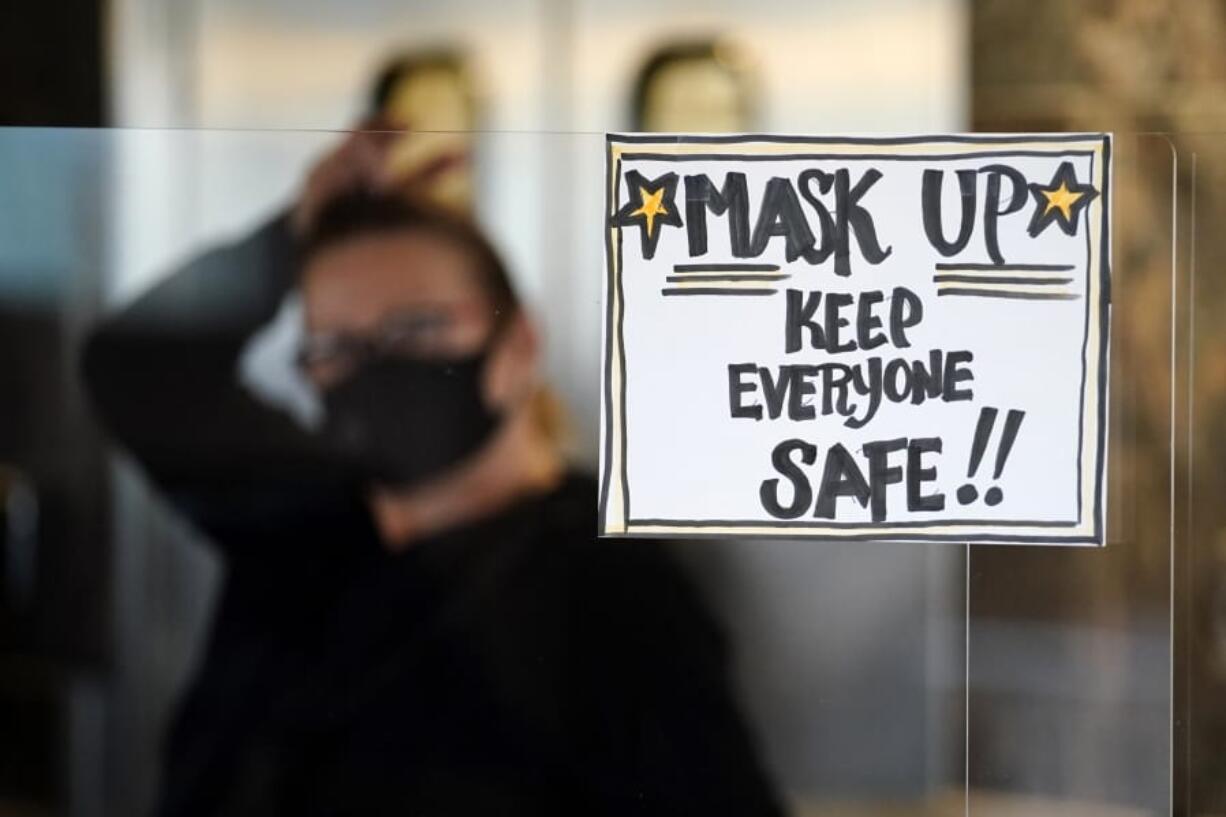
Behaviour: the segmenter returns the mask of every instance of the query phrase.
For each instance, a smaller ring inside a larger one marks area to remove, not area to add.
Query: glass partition
[[[1097,550],[971,546],[968,551],[968,619],[967,783],[971,813],[995,814],[1013,800],[1035,813],[1171,814],[1173,752],[1171,743],[1172,599],[1170,581],[1176,538],[1175,444],[1183,425],[1176,422],[1185,328],[1177,317],[1186,297],[1177,270],[1179,159],[1173,142],[1163,135],[1115,134],[1114,186],[1107,547]]]
[[[1226,171],[1226,140],[1220,132],[1181,134],[1173,137],[1179,156],[1178,232],[1183,295],[1178,315],[1187,352],[1177,407],[1183,432],[1177,451],[1178,506],[1176,559],[1172,570],[1175,669],[1174,673],[1175,807],[1186,814],[1226,814],[1226,751],[1226,711],[1222,705],[1226,683],[1226,573],[1223,560],[1223,510],[1220,498],[1222,473],[1218,460],[1223,426],[1220,373],[1223,357],[1223,336],[1221,327],[1223,254],[1221,182]]]
[[[1215,178],[1226,166],[1220,138],[1115,134],[1107,541],[1105,549],[964,544],[734,540],[650,543],[595,539],[595,495],[579,477],[564,512],[582,515],[593,565],[631,571],[614,586],[599,569],[490,555],[488,568],[435,563],[410,546],[371,550],[372,529],[413,532],[434,518],[389,496],[358,496],[359,517],[346,516],[354,474],[287,452],[284,435],[323,428],[317,385],[351,358],[408,343],[436,343],[431,323],[370,327],[357,344],[343,332],[302,334],[311,321],[367,319],[336,305],[362,281],[377,289],[382,260],[304,239],[328,208],[309,205],[351,134],[316,131],[61,130],[0,130],[0,354],[5,356],[0,471],[5,523],[0,647],[0,812],[139,815],[199,789],[250,806],[304,769],[325,769],[306,790],[322,799],[359,788],[380,764],[412,756],[431,774],[405,773],[437,806],[556,802],[557,791],[506,770],[553,769],[630,809],[649,760],[698,773],[710,798],[757,792],[741,806],[711,813],[873,814],[1078,815],[1206,814],[1226,810],[1221,789],[1222,587],[1215,440],[1220,387]],[[495,248],[537,333],[525,335],[554,397],[539,411],[573,473],[595,470],[600,380],[604,134],[485,131],[463,135],[465,161],[421,168],[421,174],[471,173],[477,241]],[[603,644],[616,656],[567,716],[615,711],[679,667],[704,669],[662,694],[632,734],[607,722],[569,743],[540,737],[558,726],[540,714],[563,679],[604,659]],[[417,724],[467,763],[461,773],[384,736],[362,739],[355,725],[385,716]],[[414,623],[437,612],[437,586],[456,590],[459,624],[443,653],[423,649]],[[303,292],[324,257],[356,276],[323,306]],[[411,695],[438,695],[439,704],[412,707],[372,680],[386,672]],[[231,630],[272,627],[252,657]],[[523,760],[541,745],[569,748],[541,766]],[[496,667],[493,689],[483,679],[455,650]],[[402,624],[410,658],[363,652],[398,644]],[[277,709],[277,731],[243,731]],[[498,328],[509,300],[482,312]],[[475,688],[471,712],[448,699]],[[282,457],[269,490],[265,457]],[[499,746],[521,765],[496,763]],[[290,702],[266,688],[289,685]],[[557,628],[573,613],[577,632]]]

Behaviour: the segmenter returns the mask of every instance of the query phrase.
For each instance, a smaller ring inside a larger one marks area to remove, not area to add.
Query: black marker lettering
[[[882,384],[885,395],[891,402],[903,402],[909,397],[912,387],[910,363],[902,358],[894,358],[886,365]]]
[[[941,453],[943,445],[941,438],[932,437],[912,439],[908,446],[907,483],[907,507],[909,511],[939,512],[945,509],[945,498],[944,493],[922,494],[924,483],[935,481],[936,476],[936,467],[923,467],[923,454],[930,452]]]
[[[789,418],[796,420],[810,420],[816,418],[816,409],[812,402],[804,398],[816,394],[816,387],[812,380],[818,376],[820,371],[819,367],[810,365],[795,365],[782,367],[791,374],[790,381]]]
[[[881,319],[872,311],[875,305],[884,301],[884,294],[879,291],[867,291],[860,294],[857,306],[857,317],[856,332],[858,347],[863,350],[871,350],[888,342],[886,335],[880,330],[883,325]]]
[[[791,180],[775,176],[768,181],[757,220],[753,231],[749,254],[757,256],[762,253],[772,237],[781,236],[785,238],[785,257],[789,263],[803,256],[810,263],[817,263],[814,248],[815,238],[806,220]]]
[[[854,296],[848,293],[827,293],[825,297],[825,329],[827,345],[826,350],[831,353],[839,353],[853,351],[856,347],[854,342],[849,341],[845,343],[840,343],[840,330],[850,325],[850,321],[846,318],[840,316],[839,311],[844,307],[854,302]]]
[[[777,472],[788,479],[792,486],[792,501],[784,506],[779,499],[779,487],[780,479],[776,478],[764,480],[760,487],[760,500],[765,510],[776,518],[793,519],[803,515],[812,500],[812,490],[805,474],[792,460],[793,452],[799,452],[801,461],[807,465],[812,465],[817,459],[817,447],[800,439],[789,439],[777,445],[771,455],[772,464]]]
[[[756,420],[762,420],[762,406],[757,404],[749,405],[742,404],[741,396],[745,394],[751,394],[757,391],[756,383],[743,381],[744,375],[756,373],[756,366],[752,363],[728,364],[729,382],[729,397],[731,416],[735,418],[748,418]]]
[[[878,241],[871,214],[858,202],[881,177],[883,173],[873,168],[868,169],[854,186],[850,186],[849,170],[843,168],[835,172],[836,218],[835,261],[835,274],[848,277],[851,272],[849,260],[849,230],[854,232],[862,257],[871,264],[879,264],[892,253],[892,247],[882,249]]]
[[[943,382],[942,375],[944,356],[939,350],[931,350],[929,356],[929,364],[927,368],[921,360],[913,361],[912,384],[912,404],[920,404],[926,399],[935,399],[941,395],[943,388]]]
[[[945,240],[942,221],[941,199],[944,170],[929,169],[924,171],[922,179],[921,205],[924,230],[930,245],[942,255],[947,257],[955,255],[965,249],[972,235],[977,207],[977,182],[978,174],[975,170],[963,169],[956,172],[960,194],[960,224],[957,237],[951,243]]]
[[[787,289],[786,295],[785,352],[790,353],[800,350],[802,346],[802,330],[808,329],[811,345],[815,348],[825,348],[825,336],[820,326],[813,320],[821,301],[821,293],[816,291],[806,294],[796,289]]]
[[[810,263],[818,264],[824,262],[834,250],[836,228],[835,221],[827,208],[810,189],[811,182],[817,181],[821,194],[827,194],[833,185],[833,176],[818,170],[808,170],[801,173],[798,179],[799,193],[814,209],[818,216],[821,239],[820,245],[805,259]]]
[[[984,209],[984,236],[987,253],[994,263],[1004,265],[1005,261],[999,249],[997,223],[999,217],[1015,212],[1025,206],[1028,199],[1026,178],[1018,171],[1006,165],[994,164],[981,169],[988,177]],[[1011,187],[1009,203],[1002,209],[1000,205],[1002,176],[1010,179]]]
[[[970,363],[973,359],[973,354],[969,351],[956,351],[947,353],[943,398],[945,402],[961,401],[973,399],[973,391],[969,389],[958,389],[957,384],[964,381],[974,381],[973,372],[968,368],[961,365]]]
[[[901,483],[903,479],[902,467],[889,465],[889,454],[907,448],[907,439],[901,437],[896,439],[866,443],[862,449],[869,463],[869,482],[871,490],[871,514],[873,521],[883,521],[887,514],[887,493],[888,485]]]
[[[871,490],[855,460],[842,444],[835,444],[827,453],[814,513],[815,517],[835,519],[837,499],[842,496],[851,496],[863,507],[867,506],[871,494]]]
[[[762,381],[762,389],[767,407],[767,413],[770,419],[776,419],[782,414],[789,378],[788,367],[781,367],[778,378],[773,378],[769,369],[763,367],[758,370]]]
[[[693,257],[705,254],[707,250],[707,233],[706,210],[718,216],[728,213],[728,228],[731,255],[740,258],[750,257],[748,197],[745,173],[728,172],[722,190],[717,190],[706,174],[685,176],[686,202],[686,221],[689,255]]]
[[[923,318],[923,306],[921,301],[915,293],[903,287],[896,287],[893,291],[892,295],[890,315],[890,335],[892,344],[898,348],[906,348],[910,346],[906,336],[905,330],[918,324]]]

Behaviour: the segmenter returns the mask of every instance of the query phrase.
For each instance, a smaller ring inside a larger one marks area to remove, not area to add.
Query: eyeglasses
[[[297,356],[298,366],[316,381],[331,383],[343,379],[373,358],[389,356],[419,359],[442,358],[455,355],[454,330],[463,316],[441,311],[433,311],[394,316],[369,333],[323,332],[310,335],[304,339]]]

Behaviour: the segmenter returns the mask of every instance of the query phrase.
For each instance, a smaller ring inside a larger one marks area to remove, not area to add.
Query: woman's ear
[[[483,381],[484,395],[489,406],[501,409],[507,409],[525,400],[533,391],[538,382],[540,351],[541,347],[539,331],[522,309],[518,309],[499,333],[487,361]]]

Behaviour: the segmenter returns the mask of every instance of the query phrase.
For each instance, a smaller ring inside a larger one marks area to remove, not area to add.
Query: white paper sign
[[[612,135],[608,138],[600,527],[605,535],[758,536],[1063,544],[1103,544],[1109,292],[1110,135],[1045,134],[1008,136],[960,135],[886,138],[754,136]]]

